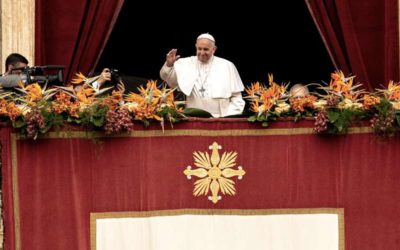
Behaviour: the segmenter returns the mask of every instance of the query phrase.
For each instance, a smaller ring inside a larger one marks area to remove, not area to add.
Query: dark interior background
[[[258,81],[268,83],[268,73],[273,73],[276,82],[305,83],[328,81],[334,68],[321,38],[304,1],[267,1],[258,6],[250,3],[218,9],[210,2],[196,2],[190,4],[199,6],[192,7],[185,11],[177,11],[177,7],[173,5],[160,5],[159,11],[154,11],[155,3],[147,3],[148,8],[132,1],[125,1],[114,29],[97,66],[95,71],[100,72],[104,67],[117,68],[120,72],[129,91],[135,89],[137,84],[143,84],[148,79],[159,79],[159,69],[163,65],[166,53],[172,48],[177,48],[179,53],[183,57],[195,55],[195,49],[194,44],[197,36],[207,31],[215,37],[217,46],[216,55],[232,61],[236,66],[245,85]],[[179,6],[180,10],[187,6]]]

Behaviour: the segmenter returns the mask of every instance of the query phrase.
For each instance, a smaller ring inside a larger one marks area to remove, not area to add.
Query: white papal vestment
[[[187,108],[197,108],[205,110],[209,112],[215,117],[219,117],[238,114],[242,113],[245,103],[240,92],[245,89],[236,68],[230,61],[217,57],[213,56],[207,63],[203,63],[198,60],[196,56],[192,57],[182,58],[175,62],[173,67],[168,67],[165,63],[160,72],[161,78],[166,81],[170,87],[178,87],[187,97]]]

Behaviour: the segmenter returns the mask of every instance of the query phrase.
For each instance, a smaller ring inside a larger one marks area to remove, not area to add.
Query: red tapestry
[[[35,141],[21,138],[8,128],[1,128],[2,142],[2,163],[6,249],[90,249],[90,212],[144,211],[191,208],[198,209],[261,209],[284,208],[344,208],[345,248],[354,250],[377,249],[400,249],[400,160],[398,156],[400,141],[398,137],[383,139],[372,135],[367,128],[353,128],[346,136],[326,136],[313,134],[311,120],[295,123],[291,121],[274,123],[268,128],[261,128],[259,124],[250,124],[241,120],[209,119],[176,124],[173,129],[167,129],[164,133],[157,125],[144,130],[141,125],[136,125],[135,131],[129,134],[107,137],[100,133],[88,133],[84,131],[69,131],[53,132]],[[223,153],[236,152],[235,165],[232,169],[242,168],[245,172],[242,179],[233,176],[236,195],[223,194],[219,191],[220,200],[215,204],[205,196],[193,196],[194,184],[199,178],[194,176],[189,180],[184,173],[188,166],[195,168],[194,152],[207,152],[211,157],[212,151],[208,147],[215,142],[222,147],[218,151],[221,158]]]

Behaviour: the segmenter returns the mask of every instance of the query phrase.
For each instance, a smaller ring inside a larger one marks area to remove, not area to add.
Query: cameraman
[[[0,87],[11,88],[16,87],[23,77],[19,76],[23,73],[20,69],[28,66],[28,61],[25,57],[20,54],[16,53],[12,53],[6,58],[5,65],[5,73],[2,75],[0,75]],[[15,69],[20,68],[17,70]]]
[[[104,68],[98,79],[94,82],[93,81],[92,85],[94,89],[99,90],[108,82],[114,81],[116,79],[112,79],[112,74],[110,69],[108,68]],[[124,84],[121,79],[118,79],[117,80],[116,89],[123,92],[125,91],[125,87]],[[117,77],[119,78],[119,76]]]
[[[106,68],[104,68],[99,77],[95,82],[93,82],[92,86],[96,89],[100,89],[107,81],[111,81],[111,74],[110,69]]]
[[[16,68],[22,68],[28,66],[28,61],[25,57],[20,54],[16,53],[12,53],[6,58],[5,65],[5,73],[2,75],[4,76],[12,74],[19,74],[23,72],[20,70],[13,70]]]

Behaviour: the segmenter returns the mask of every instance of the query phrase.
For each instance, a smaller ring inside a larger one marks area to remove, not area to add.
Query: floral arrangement
[[[379,134],[386,135],[391,135],[398,130],[398,126],[400,126],[400,83],[394,83],[393,81],[389,81],[387,89],[377,89],[377,94],[383,97],[375,96],[370,96],[368,95],[364,96],[364,103],[370,105],[369,109],[374,111],[370,120],[371,126],[374,130],[374,132]]]
[[[319,83],[317,88],[319,92],[298,97],[292,95],[287,89],[288,84],[283,84],[279,85],[273,81],[272,75],[269,75],[269,84],[268,88],[257,82],[246,88],[247,98],[251,103],[251,110],[254,114],[247,119],[251,122],[261,122],[263,126],[268,126],[268,120],[275,120],[279,117],[294,117],[295,120],[305,117],[314,117],[315,121],[315,125],[314,129],[316,133],[322,133],[335,134],[346,133],[350,126],[359,123],[363,120],[369,119],[370,125],[376,133],[383,135],[391,135],[399,129],[400,125],[400,83],[388,82],[388,89],[378,89],[372,93],[361,89],[361,84],[354,84],[354,76],[347,77],[340,71],[332,72],[330,82],[324,86]]]
[[[254,121],[262,122],[262,126],[268,126],[268,120],[274,120],[290,110],[290,105],[287,103],[288,97],[287,89],[288,85],[279,85],[273,81],[273,77],[272,74],[269,74],[269,83],[268,87],[264,86],[264,85],[257,82],[253,84],[249,87],[245,89],[247,94],[246,99],[250,100],[251,104],[250,110],[256,114],[251,116],[247,119],[251,122],[256,122]]]
[[[355,122],[360,120],[365,116],[364,107],[361,101],[361,95],[366,92],[360,88],[362,84],[353,85],[354,76],[349,77],[345,77],[341,71],[338,71],[331,74],[331,81],[327,87],[320,87],[326,94],[320,95],[320,99],[313,104],[319,110],[316,114],[315,131],[319,133],[323,132],[336,134],[337,133],[345,133],[350,125]]]
[[[10,120],[14,128],[19,128],[22,134],[30,138],[35,138],[41,133],[45,133],[52,128],[57,128],[65,123],[79,124],[89,129],[102,129],[108,134],[133,130],[135,120],[140,121],[147,125],[153,120],[160,122],[162,129],[166,120],[172,124],[178,121],[183,115],[183,108],[179,107],[180,103],[175,101],[173,93],[175,89],[170,89],[165,86],[158,88],[156,81],[149,81],[145,87],[139,87],[139,94],[131,93],[124,95],[122,90],[114,90],[110,93],[110,87],[99,90],[93,88],[89,81],[94,81],[79,73],[72,82],[74,85],[68,87],[60,86],[55,86],[51,88],[43,87],[36,83],[25,86],[21,83],[12,91],[1,91],[0,96],[0,117],[4,120]]]
[[[174,101],[174,93],[175,89],[170,89],[165,86],[160,89],[156,87],[156,81],[148,81],[146,89],[139,86],[139,94],[133,93],[129,93],[125,99],[127,102],[123,105],[133,115],[135,120],[141,121],[147,126],[152,119],[162,122],[161,123],[162,128],[164,128],[164,122],[169,121],[171,125],[179,120],[180,117],[183,117],[184,110],[181,104],[185,104],[182,102],[178,102]]]
[[[72,81],[72,86],[54,86],[50,88],[36,84],[32,84],[25,86],[21,83],[12,91],[0,90],[0,119],[11,122],[14,128],[20,129],[21,133],[30,138],[35,138],[40,134],[45,133],[52,128],[56,129],[66,123],[78,124],[88,129],[103,130],[107,134],[133,131],[135,122],[140,122],[147,126],[152,122],[157,121],[164,131],[165,123],[173,124],[185,116],[182,102],[174,101],[174,90],[165,86],[157,86],[157,82],[151,80],[144,86],[139,87],[137,93],[124,94],[124,90],[107,88],[99,89],[93,88],[91,83],[98,78],[87,78],[79,72]],[[259,82],[253,83],[245,89],[246,94],[245,98],[250,102],[250,110],[251,114],[247,120],[251,122],[260,122],[263,126],[268,127],[270,121],[283,117],[293,117],[295,121],[302,118],[315,119],[315,132],[333,134],[345,133],[350,126],[356,125],[361,121],[369,121],[371,127],[375,133],[386,136],[392,135],[400,129],[400,83],[390,81],[385,89],[378,89],[374,92],[368,92],[362,89],[360,84],[354,84],[354,76],[347,77],[340,71],[332,72],[329,84],[318,84],[316,92],[299,96],[294,95],[288,88],[289,84],[279,84],[274,81],[272,73],[268,75],[268,85],[266,86]]]

